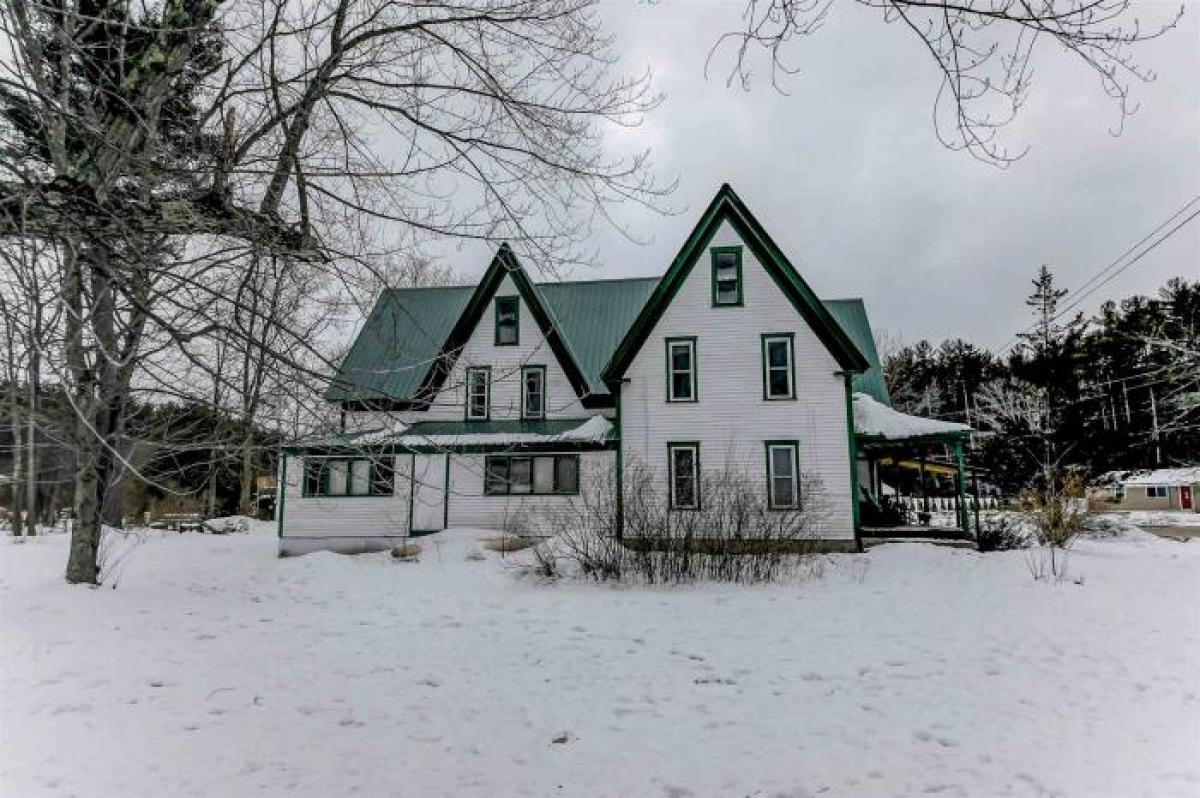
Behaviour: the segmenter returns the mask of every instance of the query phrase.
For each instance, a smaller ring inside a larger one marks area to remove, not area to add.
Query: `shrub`
[[[1019,500],[1022,514],[1034,529],[1038,542],[1049,549],[1049,574],[1059,578],[1066,575],[1066,558],[1065,551],[1083,530],[1087,520],[1086,502],[1083,498],[1082,484],[1077,476],[1069,475],[1063,479],[1050,478],[1040,487],[1027,489],[1020,494]],[[1034,580],[1041,578],[1035,571]]]
[[[996,514],[981,519],[976,542],[980,552],[1005,551],[1024,548],[1028,546],[1028,537],[1021,524],[1010,516]]]
[[[800,574],[807,555],[811,555],[827,506],[817,481],[800,474],[802,506],[794,510],[775,510],[768,508],[764,489],[740,470],[731,466],[701,477],[701,509],[672,511],[669,507],[661,478],[637,462],[626,468],[624,501],[625,519],[622,538],[618,538],[616,494],[612,475],[597,475],[582,485],[579,495],[549,514],[545,530],[551,538],[537,556],[554,562],[545,569],[556,574],[565,570],[577,576],[602,581],[629,581],[650,584],[677,583],[702,580],[748,583],[773,581]]]

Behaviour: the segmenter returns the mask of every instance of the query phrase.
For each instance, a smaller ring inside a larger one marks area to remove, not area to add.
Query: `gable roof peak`
[[[686,278],[722,222],[729,223],[819,338],[844,371],[858,374],[867,371],[870,365],[866,357],[834,319],[777,245],[728,183],[723,183],[614,353],[603,374],[606,380],[619,380]]]

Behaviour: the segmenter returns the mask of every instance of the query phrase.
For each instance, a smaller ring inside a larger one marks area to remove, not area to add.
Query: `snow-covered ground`
[[[1189,796],[1200,795],[1200,546],[1134,534],[1077,543],[1069,567],[1082,583],[1033,583],[1021,551],[989,554],[917,544],[894,544],[828,559],[823,576],[788,585],[619,588],[573,583],[543,585],[515,577],[494,552],[469,560],[477,535],[457,530],[424,540],[420,563],[322,554],[279,561],[271,527],[257,524],[249,535],[155,534],[129,556],[117,589],[90,590],[61,583],[66,541],[61,535],[0,545],[0,795],[110,796],[671,796]]]

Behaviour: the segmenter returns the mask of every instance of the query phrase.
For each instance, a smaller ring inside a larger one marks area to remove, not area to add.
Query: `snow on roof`
[[[1159,469],[1153,470],[1133,472],[1122,480],[1125,485],[1183,485],[1200,484],[1200,466],[1190,466],[1188,467]]]
[[[559,433],[509,432],[492,432],[449,434],[405,434],[388,441],[401,446],[433,446],[452,447],[458,445],[505,445],[534,443],[587,442],[604,442],[613,428],[611,422],[600,416],[593,416],[578,426]]]
[[[963,435],[973,431],[971,427],[965,424],[925,418],[902,413],[877,401],[868,395],[861,393],[854,393],[853,400],[855,431],[857,435],[893,440],[944,435]]]
[[[418,422],[408,426],[400,421],[390,426],[357,433],[344,433],[298,441],[295,446],[307,448],[369,446],[426,447],[486,446],[544,443],[603,443],[611,439],[613,428],[611,422],[597,414],[585,420],[560,419],[532,421],[460,422]]]

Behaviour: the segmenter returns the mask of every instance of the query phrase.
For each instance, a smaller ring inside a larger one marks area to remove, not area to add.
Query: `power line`
[[[1051,321],[1056,321],[1104,285],[1139,261],[1173,235],[1181,228],[1200,214],[1200,208],[1194,211],[1130,260],[1123,263],[1132,253],[1185,213],[1200,200],[1200,194],[1191,199],[1124,252],[1078,287],[1073,294],[1073,300],[1053,316]],[[995,351],[999,356],[1037,325],[1031,324],[1009,339],[1003,346]]]

